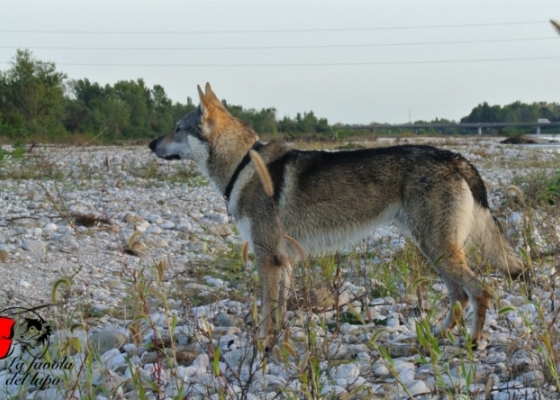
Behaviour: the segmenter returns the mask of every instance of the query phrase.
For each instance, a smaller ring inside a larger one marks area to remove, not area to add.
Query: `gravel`
[[[146,147],[94,147],[90,148],[42,148],[26,161],[6,161],[0,168],[0,174],[15,177],[0,180],[0,269],[3,275],[0,302],[5,308],[50,305],[38,311],[54,325],[49,346],[64,348],[72,366],[65,378],[56,367],[44,375],[61,380],[42,385],[9,383],[17,371],[9,365],[21,355],[19,350],[0,362],[0,397],[14,396],[19,392],[30,398],[65,398],[72,392],[77,398],[85,397],[84,381],[103,388],[95,398],[137,398],[137,379],[154,382],[162,390],[158,395],[146,385],[147,398],[173,398],[181,395],[191,399],[245,398],[250,399],[294,398],[317,389],[324,398],[429,398],[463,393],[479,399],[558,398],[556,382],[551,376],[551,366],[560,367],[551,356],[560,349],[555,340],[559,332],[557,291],[535,289],[530,303],[518,284],[500,284],[488,315],[481,346],[470,359],[465,349],[448,341],[441,341],[436,351],[418,345],[416,338],[417,298],[402,285],[396,288],[399,297],[374,297],[370,288],[384,285],[374,278],[345,280],[405,249],[405,240],[394,227],[384,227],[372,232],[368,239],[346,249],[341,253],[362,255],[345,268],[341,287],[342,313],[359,312],[364,319],[342,322],[338,334],[332,329],[337,316],[331,309],[310,311],[289,310],[290,329],[268,354],[254,345],[253,309],[255,273],[253,264],[240,265],[241,244],[222,200],[193,169],[191,163],[157,161]],[[547,147],[515,147],[499,145],[493,140],[429,139],[442,146],[460,151],[475,164],[491,187],[491,207],[500,208],[513,178],[530,170],[516,167],[518,160],[559,160],[559,152]],[[501,215],[512,238],[516,238],[526,215],[518,210]],[[547,280],[546,288],[555,287],[554,265],[544,263],[540,278]],[[80,372],[87,353],[97,351],[90,374]],[[314,389],[300,377],[310,375],[311,368],[315,368],[318,387]],[[18,178],[18,170],[27,169],[48,176],[35,179],[34,175]],[[552,337],[548,351],[537,333],[547,332]],[[430,284],[434,292],[445,292],[439,279]],[[146,293],[145,308],[137,308],[140,293]],[[53,285],[63,279],[72,285],[59,284],[53,298]],[[535,242],[547,245],[536,228]],[[154,350],[154,345],[167,349],[169,356]],[[142,281],[149,290],[139,290]],[[392,363],[380,355],[391,355]],[[497,312],[510,305],[511,311]]]

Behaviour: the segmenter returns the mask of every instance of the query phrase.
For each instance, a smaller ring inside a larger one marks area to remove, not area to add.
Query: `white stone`
[[[148,228],[147,228],[145,232],[148,234],[153,235],[158,235],[162,233],[162,229],[158,226],[152,226]]]
[[[47,245],[45,242],[38,240],[25,240],[22,245],[23,249],[24,249],[28,251],[38,253],[46,251]]]
[[[323,386],[323,387],[321,391],[321,396],[328,396],[329,398],[332,396],[340,396],[346,393],[346,389],[343,387],[335,385],[332,385],[328,383]]]
[[[155,224],[160,224],[163,222],[162,217],[156,214],[150,214],[145,217],[145,219],[149,222]]]
[[[171,229],[175,228],[176,224],[170,221],[164,221],[161,227],[164,229]]]
[[[329,376],[333,379],[354,379],[358,377],[360,373],[360,368],[358,364],[354,363],[347,364],[341,364],[337,365],[330,369]]]
[[[177,230],[183,232],[190,232],[192,231],[192,227],[191,223],[185,220],[181,220],[177,226],[176,227]]]
[[[225,283],[222,279],[218,278],[210,277],[211,276],[206,276],[205,279],[206,283],[209,285],[216,287],[220,287],[225,285]]]
[[[414,396],[420,395],[423,394],[429,394],[431,391],[428,385],[423,381],[417,380],[415,380],[408,383],[407,387],[410,393]]]
[[[372,369],[374,374],[378,376],[386,376],[390,374],[390,372],[388,368],[386,367],[384,363],[380,362],[376,362],[373,366]]]
[[[24,280],[20,280],[19,283],[19,285],[27,289],[31,287],[32,286],[31,283],[28,282]]]
[[[414,380],[415,371],[416,369],[414,364],[413,363],[405,362],[396,362],[395,368],[399,374],[399,376],[403,383],[407,385]]]

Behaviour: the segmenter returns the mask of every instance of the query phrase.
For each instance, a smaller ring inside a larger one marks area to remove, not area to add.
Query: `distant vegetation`
[[[498,105],[491,106],[486,102],[480,104],[472,110],[470,114],[460,120],[461,123],[476,122],[486,122],[490,123],[497,122],[509,122],[514,123],[535,122],[540,118],[545,118],[552,122],[560,122],[560,104],[556,103],[536,102],[531,104],[527,104],[517,101],[502,107]]]
[[[155,137],[171,130],[177,120],[196,107],[190,97],[184,104],[170,100],[162,86],[158,85],[149,88],[142,79],[121,81],[103,86],[86,78],[70,81],[66,74],[57,70],[54,63],[37,60],[29,50],[18,50],[9,69],[0,72],[0,136],[10,141],[67,141],[76,138],[94,138],[98,142],[113,143],[117,141],[144,140]],[[232,114],[254,127],[260,134],[293,138],[305,136],[315,138],[345,137],[354,132],[339,124],[330,126],[326,118],[318,118],[313,111],[296,114],[295,118],[284,117],[278,120],[275,108],[246,109],[239,105],[233,105],[222,101]],[[524,104],[519,101],[503,107],[490,105],[486,102],[475,107],[467,117],[462,118],[460,122],[534,122],[539,118],[547,118],[551,121],[560,121],[560,105],[556,103],[542,103]],[[423,133],[466,133],[453,129],[442,131],[426,131]],[[390,132],[377,129],[371,133],[385,134]],[[433,123],[451,122],[437,119]]]

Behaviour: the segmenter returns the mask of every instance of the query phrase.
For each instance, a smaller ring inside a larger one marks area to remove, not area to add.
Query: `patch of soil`
[[[536,144],[536,141],[533,140],[522,135],[523,136],[519,136],[511,137],[505,139],[500,142],[502,144]]]

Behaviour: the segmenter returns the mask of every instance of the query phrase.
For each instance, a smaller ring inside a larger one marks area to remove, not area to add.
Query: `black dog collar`
[[[235,170],[226,188],[224,195],[224,199],[228,202],[235,183],[239,175],[243,169],[250,161],[250,155],[248,151]],[[253,144],[251,150],[257,151],[265,145],[262,142],[258,141]]]

